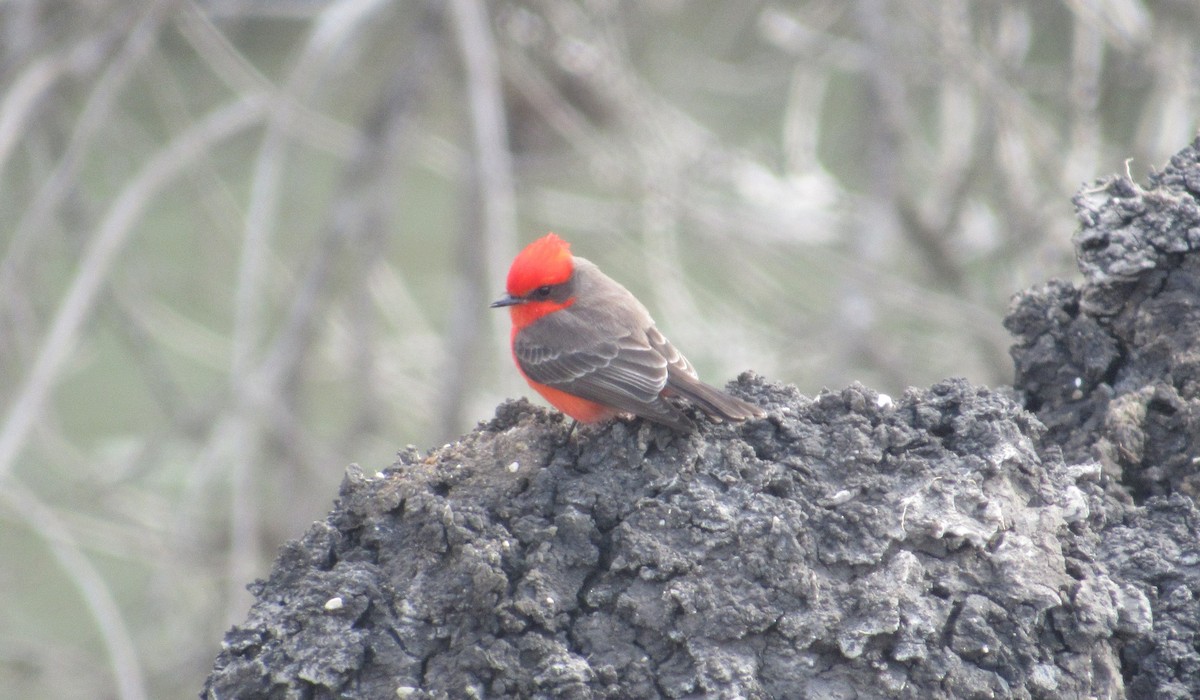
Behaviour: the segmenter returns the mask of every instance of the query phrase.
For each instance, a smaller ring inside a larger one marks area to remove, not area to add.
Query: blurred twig
[[[290,125],[297,114],[286,99],[271,102],[273,107],[255,164],[235,292],[230,379],[234,420],[223,421],[231,435],[220,442],[233,448],[228,453],[218,453],[228,462],[231,476],[229,583],[229,620],[236,619],[249,601],[242,583],[252,577],[260,564],[259,490],[254,489],[264,415],[293,413],[283,404],[284,396],[277,382],[284,374],[276,370],[267,375],[259,371],[261,337],[265,326],[265,272],[280,199]],[[283,92],[302,104],[319,83],[323,73],[339,48],[383,5],[382,0],[341,0],[324,9],[316,20],[304,50],[290,74]]]
[[[353,128],[333,119],[328,115],[308,107],[299,96],[286,89],[280,90],[234,47],[223,33],[214,26],[211,17],[194,2],[189,0],[181,4],[182,11],[178,13],[176,23],[202,59],[206,61],[216,76],[237,93],[252,92],[275,92],[275,110],[285,113],[289,118],[276,122],[281,126],[306,139],[308,145],[342,156],[350,152],[357,137]]]
[[[445,346],[447,350],[439,399],[437,432],[443,438],[460,430],[464,423],[463,407],[468,389],[476,378],[488,295],[503,288],[503,262],[516,248],[516,209],[512,166],[498,58],[489,26],[486,5],[478,0],[452,0],[449,4],[456,33],[457,44],[466,73],[466,90],[473,145],[470,200],[478,203],[460,223],[462,233],[457,248],[457,273]],[[497,330],[503,326],[504,314],[492,314],[489,319]]]
[[[139,62],[153,49],[161,24],[176,0],[156,0],[147,8],[139,21],[131,28],[125,41],[117,55],[106,64],[106,69],[97,81],[76,123],[77,127],[68,145],[54,170],[43,184],[12,235],[4,260],[0,262],[0,296],[4,296],[18,270],[24,266],[28,247],[36,234],[46,229],[50,218],[75,182],[84,157],[93,144],[95,137],[106,122],[123,87],[132,76]],[[0,476],[4,472],[0,465]]]
[[[109,656],[113,678],[120,697],[126,700],[143,700],[148,697],[145,687],[144,677],[136,647],[121,610],[104,579],[80,548],[68,528],[35,494],[14,478],[8,478],[0,490],[0,499],[29,525],[30,530],[42,537],[68,579],[77,589],[94,619]]]
[[[246,97],[212,112],[157,153],[128,184],[114,201],[82,256],[78,271],[60,305],[50,329],[42,343],[33,366],[8,411],[0,433],[0,483],[6,478],[23,446],[29,430],[38,418],[67,358],[74,347],[80,330],[88,318],[113,261],[126,243],[136,221],[153,196],[166,186],[194,160],[222,141],[252,125],[262,118],[269,104],[262,95]]]

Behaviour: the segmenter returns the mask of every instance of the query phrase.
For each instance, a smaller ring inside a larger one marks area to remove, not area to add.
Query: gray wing
[[[693,378],[698,378],[697,372],[687,359],[670,343],[656,327],[652,325],[645,332],[647,340],[651,347],[666,360],[671,367]]]
[[[514,341],[513,350],[522,370],[529,379],[586,399],[634,413],[642,413],[646,405],[657,401],[667,381],[668,361],[643,339],[629,333],[617,339],[602,339],[591,329],[560,313],[541,320],[522,330]]]

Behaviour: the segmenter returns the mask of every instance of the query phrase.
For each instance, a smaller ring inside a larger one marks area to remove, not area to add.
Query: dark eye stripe
[[[552,284],[547,284],[536,287],[524,293],[523,299],[534,301],[550,300],[563,301],[573,294],[574,283],[573,277],[563,282]]]

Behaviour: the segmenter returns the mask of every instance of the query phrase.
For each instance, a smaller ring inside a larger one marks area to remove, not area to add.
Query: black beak
[[[511,306],[519,304],[524,301],[522,298],[507,294],[506,295],[490,304],[490,308],[497,308]]]

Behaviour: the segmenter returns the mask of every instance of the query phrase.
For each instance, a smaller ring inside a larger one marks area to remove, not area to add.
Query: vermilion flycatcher
[[[633,414],[681,431],[689,430],[693,423],[668,397],[684,397],[715,419],[738,421],[764,414],[758,407],[699,381],[694,368],[657,329],[647,309],[622,285],[605,275],[592,262],[572,255],[566,242],[552,233],[532,242],[516,256],[507,276],[507,294],[490,306],[509,308],[512,321],[511,348],[517,367],[533,389],[564,413],[583,423],[597,422],[622,414]]]

